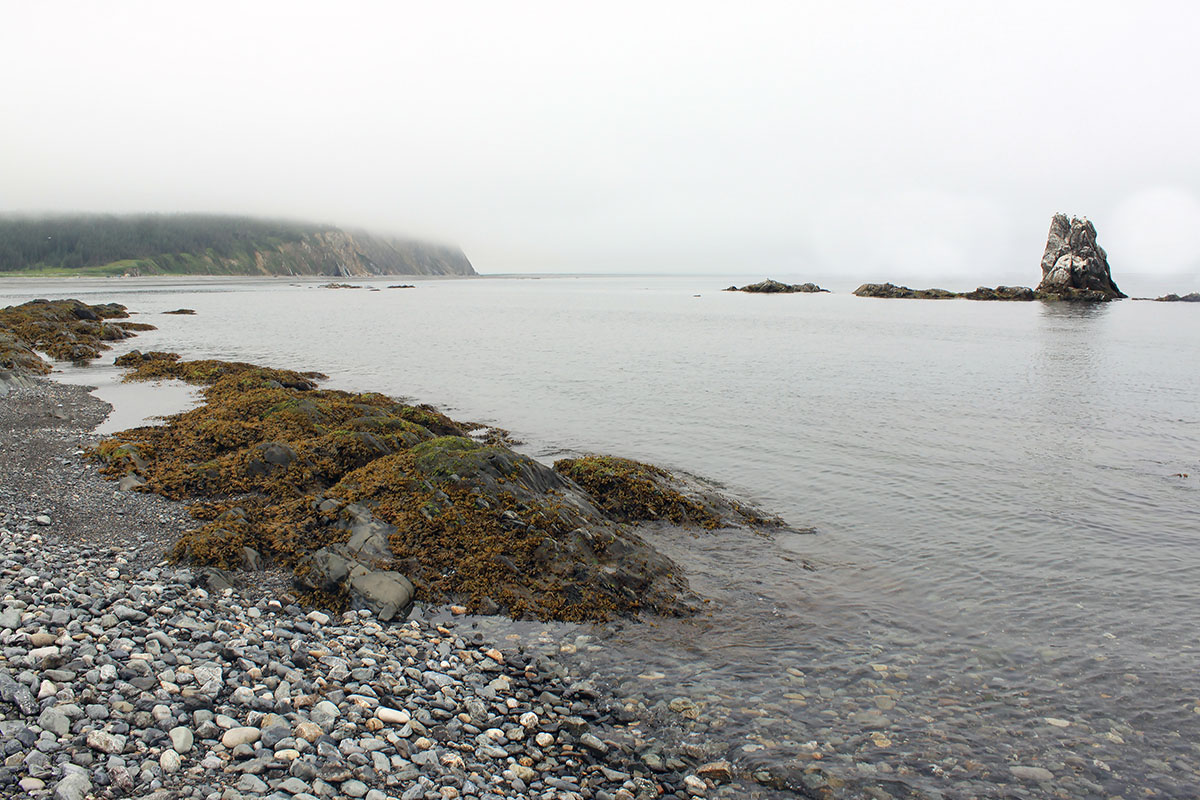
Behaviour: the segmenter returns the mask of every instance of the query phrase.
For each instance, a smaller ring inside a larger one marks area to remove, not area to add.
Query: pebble
[[[180,754],[187,754],[193,749],[194,739],[193,733],[189,728],[182,726],[178,726],[171,729],[168,733],[173,749]]]
[[[222,735],[221,742],[226,748],[232,749],[244,744],[251,744],[258,741],[262,733],[258,728],[250,726],[240,726],[228,730]]]

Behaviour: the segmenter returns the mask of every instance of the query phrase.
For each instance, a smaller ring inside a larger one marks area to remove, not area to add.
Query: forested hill
[[[145,275],[168,274],[287,275],[476,275],[467,257],[456,247],[380,236],[328,226],[244,217],[205,215],[142,215],[138,216],[74,215],[37,217],[0,215],[0,275]]]

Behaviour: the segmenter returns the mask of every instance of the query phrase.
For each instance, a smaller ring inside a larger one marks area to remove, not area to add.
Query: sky
[[[947,276],[966,286],[1007,281],[1034,284],[1050,218],[1057,211],[1091,218],[1114,269],[1200,283],[1200,47],[1200,2],[725,2],[247,2],[0,2],[0,211],[211,212],[290,217],[460,244],[480,272],[712,273],[907,281]]]

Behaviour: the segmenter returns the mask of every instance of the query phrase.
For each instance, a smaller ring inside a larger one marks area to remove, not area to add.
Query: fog
[[[28,3],[0,0],[0,210],[207,211],[291,217],[439,239],[462,245],[480,272],[707,272],[907,280],[948,276],[963,284],[1035,281],[1049,220],[1056,210],[1092,218],[1117,275],[1146,272],[1188,283],[1200,276],[1200,118],[1194,98],[1200,67],[1200,6],[1190,2],[970,3],[470,3]]]

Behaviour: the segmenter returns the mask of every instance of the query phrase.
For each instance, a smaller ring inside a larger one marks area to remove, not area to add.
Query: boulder
[[[377,571],[362,575],[356,575],[350,579],[349,586],[352,608],[364,608],[369,610],[381,621],[389,621],[398,616],[405,618],[412,606],[415,590],[413,584],[402,574],[392,571]]]
[[[285,470],[296,460],[297,456],[296,450],[286,443],[276,442],[265,442],[255,446],[255,455],[246,463],[246,470],[247,474],[254,477],[267,475],[277,470]]]
[[[1041,265],[1043,277],[1036,290],[1042,298],[1094,302],[1102,302],[1126,297],[1112,279],[1106,253],[1098,244],[1095,226],[1085,218],[1070,218],[1060,213],[1053,216]]]

